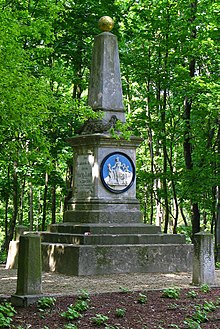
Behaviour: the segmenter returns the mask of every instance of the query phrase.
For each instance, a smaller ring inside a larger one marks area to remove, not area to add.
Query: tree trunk
[[[23,183],[21,188],[20,197],[20,203],[19,210],[18,219],[19,225],[22,225],[23,221],[23,209],[24,195],[25,193],[24,192],[26,183],[26,179],[24,176]]]
[[[148,120],[149,124],[150,125],[146,127],[148,136],[148,143],[150,154],[150,161],[151,181],[149,182],[150,200],[150,224],[153,224],[154,212],[154,157],[153,138],[153,134],[151,124],[151,120],[150,101],[150,80],[149,77],[146,83],[147,95],[146,118]],[[150,50],[148,53],[149,61],[150,63],[151,52],[150,54]],[[145,217],[145,223],[146,221],[146,215]],[[147,205],[145,205],[146,207],[147,209]],[[144,211],[147,212],[147,211],[148,210]]]
[[[45,179],[44,192],[43,203],[43,207],[42,224],[42,231],[44,231],[45,230],[46,222],[47,205],[47,201],[48,187],[48,174],[46,171],[45,175]]]
[[[166,88],[163,93],[164,93],[163,101],[163,105],[161,108],[161,117],[163,136],[163,141],[162,139],[163,147],[163,188],[164,192],[165,212],[165,216],[164,221],[165,219],[164,226],[164,233],[167,233],[168,231],[169,219],[169,200],[168,196],[167,177],[167,169],[168,161],[167,154],[166,135],[166,128],[165,123],[166,125],[166,119],[165,115],[167,99],[167,93]]]
[[[64,214],[67,209],[68,201],[72,198],[73,194],[73,167],[72,163],[68,165],[66,173],[66,186],[67,194],[64,199],[63,215],[64,217]]]
[[[56,186],[54,186],[56,185],[52,186],[52,224],[55,224],[56,222]]]
[[[19,199],[18,192],[18,182],[17,169],[18,165],[17,161],[14,161],[13,166],[13,214],[10,222],[8,238],[6,244],[6,250],[8,250],[9,244],[11,240],[13,240],[14,233],[17,219],[18,217],[18,197]]]
[[[33,187],[31,182],[30,181],[29,197],[29,227],[30,231],[33,231],[33,220],[34,222],[33,217]]]
[[[193,169],[192,151],[191,138],[192,138],[191,133],[191,117],[192,103],[192,99],[186,96],[185,98],[184,111],[185,130],[184,135],[184,142],[183,144],[184,148],[184,152],[185,162],[187,170],[192,171]],[[194,240],[194,234],[200,231],[200,216],[199,207],[198,203],[191,199],[192,222],[192,240]],[[192,40],[196,39],[196,29],[193,25],[196,18],[197,4],[197,0],[194,0],[191,4],[191,16],[189,22],[192,27],[191,36]],[[194,57],[192,57],[189,64],[189,75],[192,80],[195,75],[195,71],[196,61]]]
[[[217,200],[216,223],[216,230],[215,234],[216,238],[216,261],[220,261],[220,189],[218,186],[217,196]]]
[[[220,185],[216,186],[216,212],[215,231],[215,240],[216,256],[216,260],[219,261],[220,261]],[[218,125],[217,144],[217,153],[218,157],[217,158],[216,171],[216,175],[218,175],[220,171],[220,129],[220,114],[219,116]]]
[[[184,155],[186,168],[190,171],[193,170],[192,152],[191,141],[191,127],[190,118],[192,105],[192,101],[190,100],[186,97],[185,101],[184,114],[185,125],[184,142],[183,146],[184,148]],[[200,230],[200,215],[198,203],[191,200],[192,221],[192,240],[193,238],[195,233],[199,232]],[[195,63],[194,59],[191,63],[191,67],[193,66],[195,69]],[[191,72],[193,72],[192,67],[190,71]]]

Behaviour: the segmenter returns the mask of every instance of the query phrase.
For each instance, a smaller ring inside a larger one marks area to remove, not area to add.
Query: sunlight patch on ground
[[[172,278],[174,278],[178,275],[174,274],[164,274],[165,277]]]
[[[4,281],[13,280],[17,280],[17,276],[13,276],[15,277],[4,277],[0,278],[0,281]]]

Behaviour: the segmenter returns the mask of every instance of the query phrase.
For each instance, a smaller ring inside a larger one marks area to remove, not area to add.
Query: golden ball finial
[[[101,31],[105,32],[109,32],[113,29],[114,25],[114,22],[112,18],[108,16],[104,16],[100,18],[98,22],[98,26]]]

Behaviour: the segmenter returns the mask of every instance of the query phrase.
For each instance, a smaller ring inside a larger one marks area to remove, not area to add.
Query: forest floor
[[[66,276],[54,273],[43,273],[42,280],[42,296],[55,296],[56,301],[54,306],[43,312],[39,310],[36,304],[30,306],[26,308],[16,308],[17,313],[14,317],[11,328],[18,328],[51,329],[75,328],[67,325],[71,322],[79,329],[101,328],[114,329],[168,329],[172,328],[181,329],[197,329],[201,328],[210,329],[220,329],[220,270],[216,271],[216,285],[207,292],[202,291],[201,288],[192,286],[191,281],[192,277],[190,273],[156,274],[149,273],[139,274],[119,274],[88,277],[74,277]],[[15,293],[16,289],[16,270],[5,270],[4,266],[0,266],[0,298],[2,301],[5,297]],[[82,290],[87,291],[90,297],[88,302],[89,308],[81,313],[79,318],[71,321],[61,315],[71,304],[75,305]],[[172,295],[178,286],[181,295],[176,299],[163,297],[163,293],[164,289],[170,289]],[[192,324],[194,320],[200,327]],[[99,327],[98,322],[103,322]]]

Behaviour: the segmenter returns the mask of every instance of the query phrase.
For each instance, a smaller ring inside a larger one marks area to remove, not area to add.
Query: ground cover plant
[[[216,288],[204,287],[189,289],[179,289],[172,287],[167,289],[161,290],[126,292],[123,288],[120,292],[102,293],[89,295],[85,292],[81,293],[77,296],[66,296],[58,297],[51,302],[47,299],[42,302],[50,305],[46,307],[42,317],[42,306],[40,309],[38,304],[32,305],[26,308],[16,308],[11,318],[10,324],[4,328],[13,328],[25,329],[29,328],[40,329],[93,329],[97,328],[112,329],[169,329],[173,328],[180,329],[220,329],[220,288]]]

